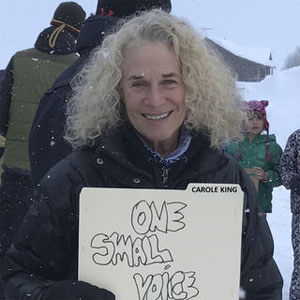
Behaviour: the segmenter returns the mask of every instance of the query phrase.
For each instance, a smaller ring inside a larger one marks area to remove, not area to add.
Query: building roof
[[[208,39],[212,41],[233,54],[242,58],[261,64],[272,67],[276,66],[275,65],[275,64],[272,60],[272,52],[270,48],[256,47],[245,47],[241,46],[236,43],[226,39],[223,39],[215,37],[209,37]]]

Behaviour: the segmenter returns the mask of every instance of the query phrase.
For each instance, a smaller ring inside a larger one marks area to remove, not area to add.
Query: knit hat
[[[51,22],[51,25],[58,25],[56,24],[52,24],[58,22],[60,26],[62,22],[66,24],[66,29],[71,31],[75,29],[75,33],[79,33],[82,23],[87,15],[81,6],[75,2],[69,1],[71,2],[64,2],[59,5],[55,11],[54,14],[53,18]]]
[[[85,18],[86,14],[81,6],[75,2],[62,2],[57,8],[54,13],[53,19],[51,20],[50,24],[57,27],[50,36],[49,41],[50,48],[54,48],[56,40],[59,34],[62,30],[66,30],[74,34],[78,35],[83,22]]]
[[[156,8],[160,8],[170,13],[172,7],[171,4],[171,0],[98,0],[97,10],[96,11],[96,15],[108,16],[119,17],[121,18],[129,16],[139,11],[143,11],[150,10]]]
[[[269,123],[267,120],[266,108],[269,104],[268,100],[259,100],[261,101],[255,100],[250,100],[252,101],[245,102],[246,106],[246,110],[247,109],[250,116],[254,116],[255,112],[255,111],[261,113],[264,119],[264,127],[263,129],[267,131],[266,140],[266,152],[265,159],[267,160],[271,160],[271,155],[269,151]],[[239,149],[237,157],[240,160],[242,158],[241,151],[241,143],[239,143]],[[251,118],[252,117],[248,118],[251,119]]]
[[[267,130],[269,129],[269,123],[267,120],[266,108],[265,110],[266,106],[267,107],[269,103],[268,100],[259,100],[261,101],[256,100],[252,100],[248,102],[246,102],[247,107],[252,111],[257,111],[261,113],[264,118],[264,129]]]

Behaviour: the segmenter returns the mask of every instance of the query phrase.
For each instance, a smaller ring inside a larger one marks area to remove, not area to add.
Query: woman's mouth
[[[160,120],[165,118],[169,116],[172,112],[172,111],[169,112],[161,114],[142,114],[146,119],[151,120]]]

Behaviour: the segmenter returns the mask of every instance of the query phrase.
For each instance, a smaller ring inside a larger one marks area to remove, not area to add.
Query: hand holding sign
[[[74,281],[66,280],[64,281],[59,281],[55,284],[51,285],[50,287],[46,289],[43,295],[43,300],[64,299],[74,299],[95,300],[115,300],[115,296],[110,292],[106,290],[97,287],[88,283],[80,281]]]

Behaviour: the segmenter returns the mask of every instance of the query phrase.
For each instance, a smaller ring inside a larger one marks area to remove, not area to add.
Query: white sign
[[[109,290],[115,294],[117,300],[181,300],[185,299],[202,300],[238,300],[240,266],[243,196],[239,185],[223,184],[190,184],[186,190],[130,189],[95,188],[83,188],[80,197],[79,254],[79,279]]]

